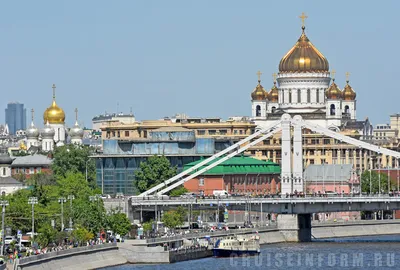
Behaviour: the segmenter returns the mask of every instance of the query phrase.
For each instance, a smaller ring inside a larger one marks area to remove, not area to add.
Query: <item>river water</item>
[[[388,236],[354,237],[345,238],[319,240],[308,243],[293,243],[271,244],[262,246],[260,256],[243,258],[208,258],[171,264],[155,265],[125,265],[116,267],[104,268],[108,270],[125,270],[129,269],[140,270],[148,270],[152,269],[167,270],[192,270],[197,269],[211,270],[224,269],[228,270],[239,269],[294,269],[298,270],[313,269],[400,269],[400,235],[392,235]]]

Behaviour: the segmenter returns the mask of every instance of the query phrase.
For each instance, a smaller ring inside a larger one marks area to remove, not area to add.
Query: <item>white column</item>
[[[302,119],[302,117],[298,115],[296,115],[293,119],[294,123],[293,146],[293,191],[302,192],[303,192],[303,159],[302,152],[303,154],[302,143],[302,128],[300,123]]]
[[[281,193],[283,197],[288,193],[292,193],[292,181],[291,176],[292,178],[291,169],[291,118],[289,114],[284,114],[282,117],[282,138],[281,153],[282,157],[281,164]]]

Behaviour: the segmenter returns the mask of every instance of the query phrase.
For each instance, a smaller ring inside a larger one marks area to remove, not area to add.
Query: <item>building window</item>
[[[7,175],[6,174],[6,168],[3,168],[3,176]]]
[[[237,135],[238,133],[239,132],[235,129],[233,132],[234,135]]]
[[[41,173],[41,167],[37,167],[36,169],[37,173]]]
[[[216,135],[216,130],[210,130],[208,131],[209,135]]]
[[[120,131],[117,132],[117,137],[120,138]]]
[[[314,164],[314,159],[310,159],[310,164]]]
[[[330,109],[330,115],[333,116],[335,115],[335,105],[333,104],[331,104]]]
[[[350,114],[350,110],[348,105],[346,105],[345,108],[345,114],[348,115]]]
[[[227,130],[219,130],[219,134],[222,135],[226,135],[227,134]]]
[[[324,143],[325,145],[329,145],[331,140],[329,139],[324,139]]]
[[[276,107],[274,105],[271,109],[271,112],[274,113],[275,113],[276,109]]]
[[[260,117],[261,115],[261,107],[262,106],[258,105],[256,107],[256,117]]]
[[[239,130],[239,134],[242,135],[243,134],[243,130]]]
[[[205,135],[205,130],[198,130],[197,133],[199,135]]]
[[[199,186],[204,186],[204,178],[200,178],[199,181]]]
[[[129,137],[129,131],[125,131],[125,137]]]
[[[34,168],[32,167],[30,167],[29,172],[29,174],[34,174]]]

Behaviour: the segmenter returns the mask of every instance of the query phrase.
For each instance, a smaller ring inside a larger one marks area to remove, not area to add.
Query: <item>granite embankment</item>
[[[103,267],[119,265],[127,263],[126,258],[120,253],[116,244],[105,244],[103,245],[83,247],[53,252],[22,258],[18,262],[15,269],[32,270],[39,270],[66,269],[70,270],[95,269]]]
[[[324,222],[312,224],[312,235],[313,239],[336,238],[344,237],[361,236],[387,235],[396,234],[400,234],[400,220],[361,220],[363,221],[340,222],[328,223]]]

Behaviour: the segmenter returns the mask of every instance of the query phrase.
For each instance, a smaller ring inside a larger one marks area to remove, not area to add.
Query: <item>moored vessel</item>
[[[229,235],[222,239],[217,240],[214,246],[213,251],[213,256],[216,257],[244,256],[258,255],[260,252],[259,236],[255,235],[250,237],[239,236],[235,235]]]

